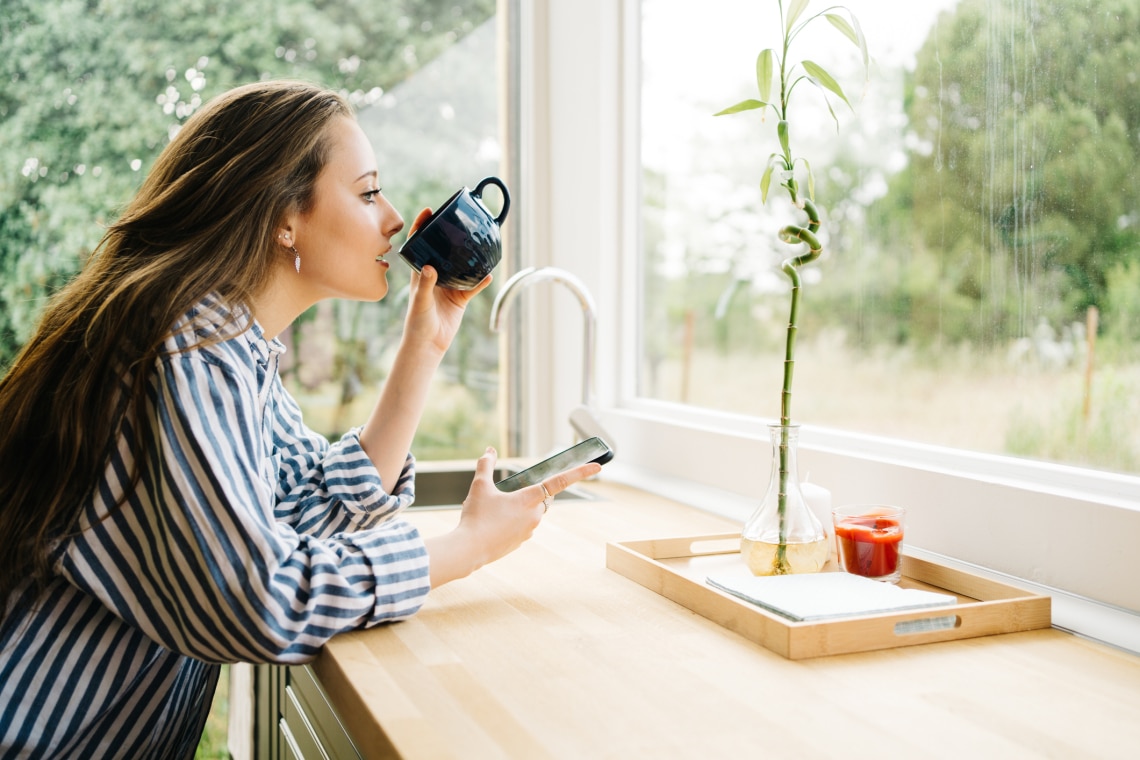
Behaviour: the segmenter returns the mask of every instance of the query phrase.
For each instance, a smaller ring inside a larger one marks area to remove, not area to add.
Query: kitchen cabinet
[[[361,757],[335,709],[309,666],[258,665],[256,669],[257,690],[256,757],[260,760],[355,760]]]

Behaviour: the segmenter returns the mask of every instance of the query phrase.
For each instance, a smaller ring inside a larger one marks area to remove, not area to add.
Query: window
[[[1021,4],[978,0],[915,2],[848,2],[869,39],[874,59],[866,89],[860,52],[823,18],[795,38],[786,63],[812,59],[833,74],[851,98],[854,112],[828,92],[836,118],[830,117],[820,90],[801,81],[792,92],[789,121],[793,154],[809,159],[822,216],[823,258],[804,269],[792,405],[793,420],[919,442],[1134,473],[1140,472],[1140,354],[1135,303],[1140,280],[1140,126],[1134,91],[1140,53],[1130,41],[1140,26],[1134,3],[1054,3],[1047,14]],[[646,0],[642,4],[642,331],[638,395],[762,417],[778,417],[790,283],[779,270],[780,259],[801,253],[778,240],[777,227],[806,222],[774,180],[765,206],[758,186],[768,155],[779,148],[773,110],[712,118],[714,112],[757,94],[754,63],[761,48],[780,45],[777,3],[718,0],[699,4]],[[815,2],[799,20],[825,9]]]
[[[468,2],[448,6],[427,2],[397,23],[397,34],[383,30],[412,70],[388,88],[376,87],[364,96],[357,117],[376,150],[383,188],[409,226],[421,207],[439,208],[460,186],[472,188],[486,176],[502,176],[509,162],[510,142],[504,138],[507,89],[499,63],[503,40],[494,2]],[[291,335],[296,360],[285,369],[285,381],[302,406],[309,426],[333,437],[368,418],[402,333],[408,294],[409,268],[402,258],[391,255],[390,294],[379,303],[325,301],[292,326]],[[464,324],[439,371],[412,449],[420,460],[474,458],[499,440],[498,399],[500,394],[498,339],[489,329],[489,311],[497,285],[468,306]],[[422,52],[412,29],[443,33],[441,43]],[[487,191],[487,205],[498,210],[494,188]],[[406,238],[406,231],[393,242],[396,250]]]
[[[100,224],[114,218],[170,137],[203,102],[237,84],[268,77],[297,77],[340,89],[353,102],[378,154],[383,189],[409,223],[420,208],[439,205],[461,186],[470,186],[510,165],[510,142],[503,133],[509,113],[497,0],[338,2],[258,0],[217,8],[193,2],[163,2],[76,8],[73,3],[6,0],[0,27],[0,291],[0,368],[5,367],[33,328],[46,295],[66,281],[100,239]],[[331,302],[316,306],[281,337],[289,346],[282,377],[301,403],[310,426],[332,437],[365,420],[402,328],[409,268],[393,255],[390,296],[377,304]],[[422,459],[478,456],[498,435],[498,339],[488,330],[489,297],[471,306],[468,319],[440,374],[414,448]]]
[[[1136,171],[1136,108],[1073,107],[1071,95],[1057,92],[1093,69],[1101,73],[1083,89],[1133,104],[1136,13],[1124,4],[1096,4],[1098,11],[1053,9],[1067,30],[1058,43],[1051,23],[1006,0],[923,3],[850,2],[876,56],[866,94],[859,73],[843,67],[858,54],[826,21],[801,53],[833,72],[856,102],[856,114],[836,104],[839,132],[816,93],[802,88],[806,124],[793,133],[796,151],[812,160],[819,202],[826,210],[828,256],[807,273],[793,415],[804,424],[800,465],[839,502],[882,499],[911,508],[910,533],[921,549],[1129,610],[1140,610],[1140,595],[1122,580],[1140,572],[1128,539],[1140,529],[1140,480],[1126,459],[1086,459],[1096,445],[1043,446],[1082,415],[1089,340],[1078,338],[1094,304],[1100,318],[1092,365],[1090,430],[1123,449],[1136,428],[1117,434],[1137,396],[1128,379],[1135,346],[1128,334],[1130,262],[1137,252]],[[618,454],[608,474],[742,520],[767,485],[765,420],[777,415],[787,291],[771,269],[781,251],[771,235],[787,205],[775,194],[761,207],[758,188],[765,158],[776,149],[773,122],[761,123],[758,112],[713,118],[715,112],[753,94],[756,55],[777,42],[762,35],[777,2],[531,2],[535,83],[524,91],[524,112],[536,136],[526,174],[550,219],[535,253],[580,275],[599,297],[599,401]],[[538,385],[551,386],[550,425],[561,426],[576,397],[577,329],[554,319],[546,342],[560,347]],[[1080,213],[1065,227],[1070,205],[1097,221],[1098,254],[1061,260],[1085,244]],[[1077,52],[1044,54],[1083,29],[1094,39],[1078,50],[1098,63],[1079,65]],[[1052,166],[1053,152],[1077,145],[1090,153],[1084,159]],[[1076,203],[1103,180],[1113,189],[1099,204]],[[1074,520],[1097,536],[1091,545],[1074,537]],[[1054,330],[1051,340],[1035,343],[1041,318]],[[949,415],[945,408],[956,395],[967,402]]]

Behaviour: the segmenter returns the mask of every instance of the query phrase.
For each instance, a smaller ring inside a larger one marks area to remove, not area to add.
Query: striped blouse
[[[146,426],[124,426],[118,449],[82,513],[79,532],[58,542],[52,557],[54,577],[38,596],[27,584],[11,596],[0,624],[0,758],[64,757],[183,758],[192,756],[208,712],[221,662],[301,663],[310,660],[333,634],[407,617],[420,608],[429,589],[427,553],[417,530],[396,517],[414,498],[414,461],[411,455],[389,496],[354,431],[332,444],[303,425],[298,407],[282,385],[277,370],[283,344],[266,338],[252,317],[232,314],[216,299],[206,299],[179,322],[152,374]],[[109,509],[129,486],[133,435],[143,435],[148,453],[139,481],[118,510]],[[211,345],[196,345],[199,339],[228,329],[231,337]]]

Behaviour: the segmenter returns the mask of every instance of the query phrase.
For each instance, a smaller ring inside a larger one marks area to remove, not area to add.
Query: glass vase
[[[800,487],[797,460],[799,425],[768,425],[773,450],[768,488],[762,502],[746,523],[742,532],[741,553],[753,575],[777,575],[818,572],[823,568],[829,557],[829,539],[824,527],[808,507]]]

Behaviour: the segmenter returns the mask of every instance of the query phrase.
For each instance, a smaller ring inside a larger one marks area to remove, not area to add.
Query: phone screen
[[[594,436],[542,461],[535,465],[500,481],[495,484],[502,491],[515,491],[540,482],[553,475],[587,462],[596,462],[603,464],[613,459],[613,452],[603,439]]]

